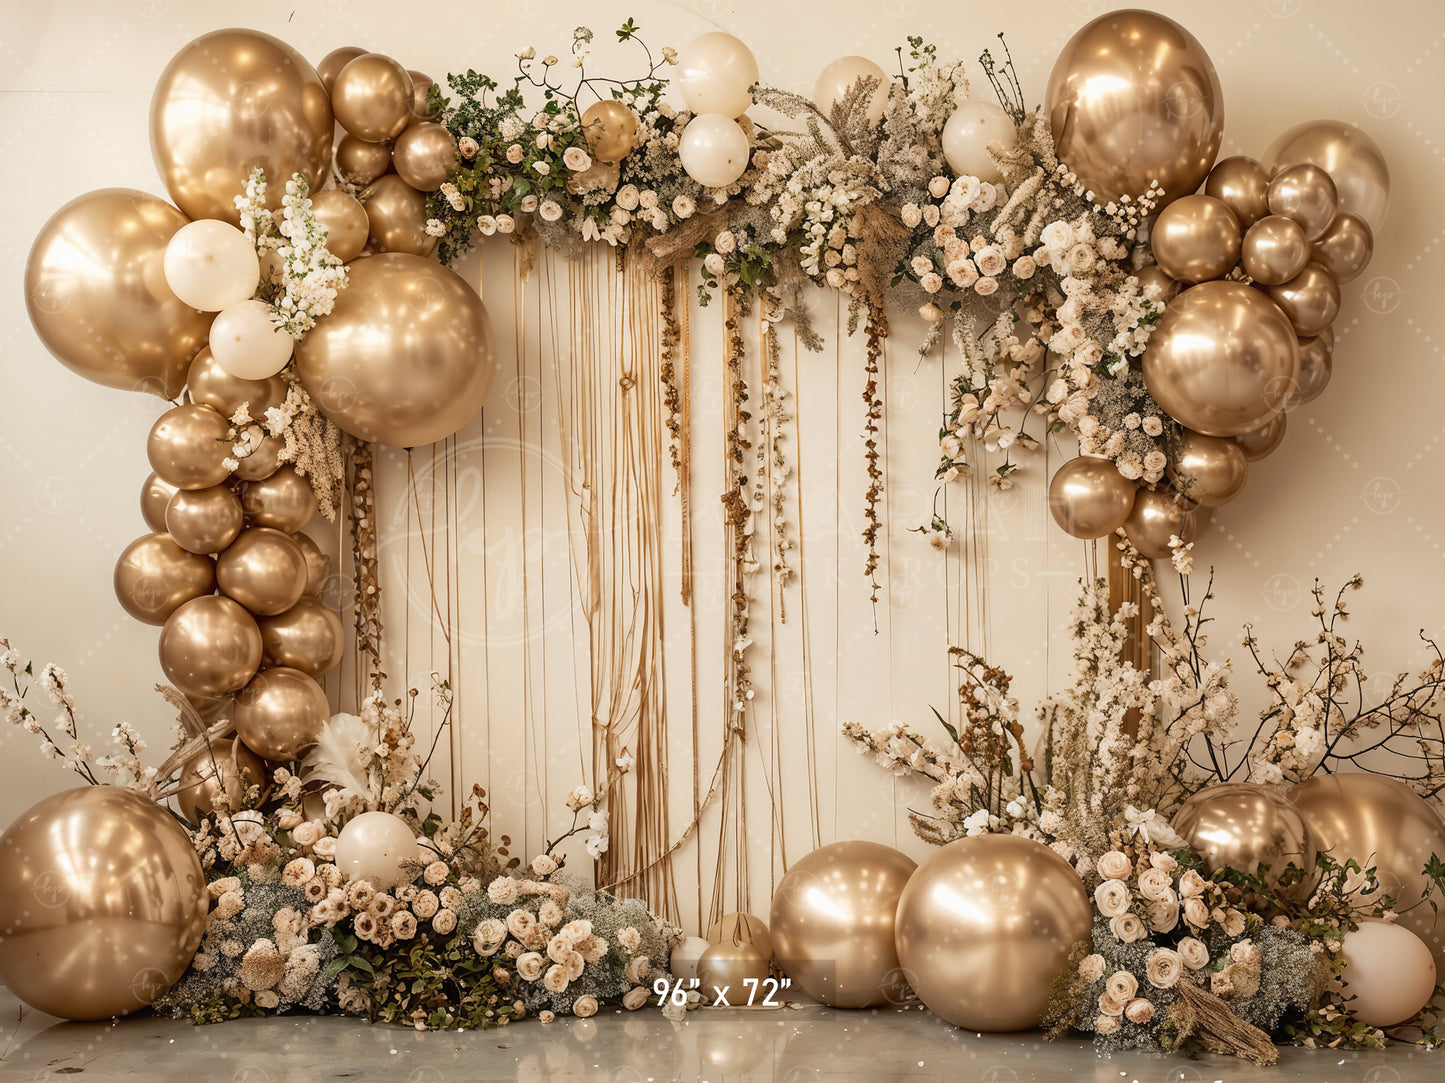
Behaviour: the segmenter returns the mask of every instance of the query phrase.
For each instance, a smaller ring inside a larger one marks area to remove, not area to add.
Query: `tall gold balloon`
[[[254,526],[245,530],[217,559],[216,570],[217,583],[224,594],[242,605],[255,616],[269,616],[285,612],[298,602],[305,588],[307,570],[305,558],[299,547],[287,534],[269,527]]]
[[[312,196],[312,210],[319,224],[327,229],[326,248],[343,262],[348,262],[360,255],[367,241],[370,226],[365,208],[354,196],[340,189],[327,189]]]
[[[1287,410],[1313,401],[1325,390],[1332,376],[1332,357],[1335,336],[1333,327],[1328,327],[1318,335],[1300,340],[1301,369],[1297,385],[1287,403]]]
[[[1268,866],[1265,881],[1275,885],[1290,863],[1307,874],[1297,890],[1306,895],[1312,886],[1318,838],[1301,810],[1274,790],[1260,784],[1227,782],[1209,785],[1189,798],[1173,817],[1173,826],[1211,871],[1229,866],[1253,874],[1261,864]]]
[[[431,261],[401,253],[371,256],[351,267],[350,280],[331,313],[321,318],[297,348],[297,367],[302,382],[320,410],[342,429],[364,440],[405,448],[427,444],[454,433],[476,415],[485,399],[498,364],[489,318],[478,296],[457,274]]]
[[[1207,436],[1186,429],[1171,461],[1168,472],[1174,487],[1191,502],[1209,507],[1217,507],[1231,500],[1241,492],[1247,480],[1248,471],[1247,460],[1241,447],[1230,439]]]
[[[1224,276],[1239,260],[1241,240],[1240,222],[1231,209],[1223,202],[1206,195],[1188,195],[1172,202],[1160,212],[1150,233],[1150,245],[1159,268],[1173,279],[1190,284]]]
[[[280,614],[258,619],[266,659],[272,664],[297,669],[318,680],[339,666],[344,650],[344,635],[340,616],[313,596],[305,594],[294,606]]]
[[[1253,224],[1245,235],[1241,249],[1241,262],[1244,269],[1255,281],[1266,286],[1282,284],[1301,272],[1310,258],[1312,249],[1299,222],[1282,215],[1267,215]]]
[[[1373,236],[1369,226],[1363,218],[1349,212],[1338,212],[1314,246],[1314,254],[1329,270],[1338,282],[1342,284],[1353,280],[1366,268],[1373,254]]]
[[[1145,350],[1142,367],[1148,389],[1160,406],[1189,429],[1211,436],[1232,436],[1257,429],[1282,409],[1285,397],[1299,376],[1299,347],[1290,321],[1266,295],[1239,282],[1205,282],[1184,292],[1167,307]]]
[[[238,225],[239,215],[234,204],[254,167],[262,167],[268,179],[267,203],[279,209],[287,180],[299,172],[317,189],[332,160],[333,115],[327,92],[314,68],[292,47],[267,34],[245,29],[224,29],[202,35],[183,48],[167,65],[155,88],[149,113],[152,155],[172,197],[188,218],[218,218]]]
[[[1180,24],[1162,15],[1137,9],[1102,14],[1074,34],[1056,61],[1047,86],[1045,104],[1058,154],[1102,205],[1125,195],[1140,196],[1154,180],[1162,186],[1164,204],[1195,191],[1213,166],[1221,142],[1224,119],[1222,90],[1215,68],[1200,43]]]
[[[397,137],[410,122],[413,87],[409,72],[396,61],[380,53],[367,53],[352,60],[337,73],[331,92],[331,102],[336,121],[351,135],[370,142],[379,142]]]
[[[1083,539],[1100,538],[1113,532],[1123,525],[1135,502],[1136,484],[1122,477],[1112,462],[1102,458],[1080,456],[1063,464],[1052,478],[1048,494],[1050,510],[1056,523],[1072,536]]]
[[[66,204],[45,223],[29,251],[24,284],[28,317],[44,345],[64,365],[85,378],[109,387],[147,392],[170,400],[183,388],[188,364],[204,343],[212,317],[179,302],[166,282],[163,270],[164,249],[171,236],[187,221],[171,204],[136,190],[113,188],[82,195]]]
[[[457,168],[459,158],[456,140],[448,129],[437,123],[423,121],[411,125],[397,138],[392,154],[394,166],[399,177],[410,186],[422,192],[436,191]]]
[[[1307,263],[1301,272],[1286,282],[1269,287],[1268,295],[1290,321],[1296,334],[1303,338],[1321,334],[1328,328],[1338,313],[1340,304],[1340,292],[1338,284],[1328,270],[1312,261]]]
[[[581,117],[584,132],[592,157],[601,163],[614,164],[626,157],[635,147],[638,129],[638,118],[631,108],[619,101],[605,98],[589,106]]]
[[[895,915],[900,895],[917,864],[897,850],[871,841],[845,841],[824,846],[791,865],[774,893],[770,918],[777,960],[796,986],[813,998],[836,1008],[863,1008],[899,1000],[904,995],[895,940]]]
[[[1320,167],[1306,163],[1283,168],[1274,175],[1266,192],[1271,213],[1288,217],[1299,223],[1310,241],[1316,241],[1321,238],[1336,213],[1338,202],[1337,190],[1328,173]]]
[[[386,143],[372,143],[347,135],[339,141],[336,151],[337,170],[342,178],[349,183],[360,186],[367,185],[387,172],[391,165],[391,149]]]
[[[0,977],[14,996],[39,1011],[65,1019],[99,1020],[136,1011],[156,1001],[187,970],[206,926],[208,903],[205,877],[190,837],[162,807],[128,790],[105,785],[80,787],[52,795],[25,811],[0,837]]]
[[[242,530],[245,520],[240,501],[232,489],[223,484],[204,489],[178,491],[168,504],[166,516],[166,531],[184,549],[195,554],[215,554],[228,547]]]
[[[324,553],[313,539],[303,532],[291,535],[301,548],[307,564],[307,575],[306,594],[320,596],[326,588],[331,577],[332,569],[331,558]]]
[[[367,212],[369,227],[369,242],[380,252],[403,253],[427,257],[435,249],[438,239],[426,233],[427,218],[426,197],[395,174],[385,174],[363,189],[358,198]]]
[[[186,384],[194,403],[211,406],[229,420],[245,404],[252,419],[262,418],[268,409],[281,406],[286,401],[287,387],[285,380],[279,375],[260,380],[250,380],[233,376],[217,364],[208,346],[199,352],[191,363],[187,377]]]
[[[309,483],[290,466],[283,466],[263,480],[248,483],[242,490],[241,503],[247,517],[253,525],[269,527],[293,534],[305,527],[316,513],[317,503],[314,492]]]
[[[1379,146],[1363,131],[1340,121],[1322,120],[1303,123],[1286,131],[1271,145],[1263,160],[1266,169],[1274,170],[1304,163],[1320,166],[1329,173],[1338,193],[1340,210],[1356,214],[1363,218],[1373,231],[1378,231],[1387,211],[1390,188],[1389,170]]]
[[[219,808],[229,811],[239,811],[247,789],[254,785],[260,788],[260,797],[263,801],[270,787],[270,777],[264,760],[238,741],[231,738],[221,738],[213,741],[182,766],[178,781],[177,804],[182,815],[193,824]]]
[[[703,953],[698,963],[699,989],[705,1005],[720,1005],[738,1006],[747,1004],[750,990],[747,982],[760,983],[768,977],[770,972],[768,960],[750,943],[736,944],[731,941],[712,943]]]
[[[354,46],[345,46],[332,50],[316,65],[316,70],[329,96],[332,91],[337,74],[352,60],[369,52],[366,48]]]
[[[1140,487],[1130,514],[1123,526],[1126,535],[1142,556],[1152,560],[1166,559],[1171,556],[1170,538],[1178,536],[1186,545],[1196,539],[1197,521],[1191,506],[1172,490],[1166,488],[1152,489]]]
[[[1242,227],[1246,229],[1268,214],[1267,193],[1269,176],[1258,161],[1246,156],[1233,156],[1219,161],[1210,172],[1205,184],[1204,193],[1223,202],[1234,212]]]
[[[162,533],[166,532],[165,517],[166,509],[172,496],[180,490],[152,472],[143,484],[140,499],[142,516],[146,524],[153,532]]]
[[[161,625],[184,603],[212,592],[215,585],[215,568],[210,558],[186,551],[166,533],[153,533],[137,539],[124,550],[115,567],[113,580],[116,596],[127,613],[134,618],[148,624]]]
[[[741,912],[733,912],[724,915],[708,929],[706,939],[711,943],[751,944],[765,959],[771,961],[774,954],[772,940],[768,925],[755,915]]]
[[[981,1032],[1017,1031],[1038,1026],[1054,982],[1062,970],[1074,944],[1089,937],[1094,911],[1079,876],[1064,859],[1040,843],[1014,835],[987,834],[951,842],[927,858],[916,870],[898,900],[896,944],[903,971],[916,994],[933,1013],[953,1025]]]
[[[187,695],[208,698],[221,697],[240,690],[254,675],[262,660],[261,636],[254,619],[244,607],[231,599],[220,595],[207,595],[188,601],[176,609],[165,623],[159,642],[159,653],[162,668],[170,682]]]
[[[174,407],[160,417],[149,432],[146,454],[155,473],[180,489],[201,489],[220,484],[230,474],[224,460],[231,455],[231,445],[227,438],[229,423],[218,411],[209,406],[193,403]]]
[[[1281,412],[1260,428],[1233,438],[1243,451],[1247,461],[1252,462],[1265,458],[1277,448],[1285,437],[1288,413]]]
[[[285,762],[297,759],[315,740],[322,726],[330,718],[330,709],[324,692],[316,681],[298,670],[278,666],[262,670],[236,697],[233,719],[239,739],[250,749],[267,760]]]
[[[1364,773],[1320,774],[1293,788],[1287,795],[1309,820],[1320,838],[1320,849],[1340,864],[1353,857],[1364,868],[1374,867],[1382,892],[1395,898],[1399,924],[1411,930],[1429,946],[1436,962],[1437,982],[1445,982],[1445,906],[1436,911],[1427,903],[1420,903],[1429,881],[1423,870],[1433,854],[1445,860],[1445,825],[1438,811],[1405,784],[1392,778]]]

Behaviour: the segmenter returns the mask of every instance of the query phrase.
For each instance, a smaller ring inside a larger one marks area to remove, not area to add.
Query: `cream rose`
[[[1155,1011],[1153,1003],[1146,998],[1135,998],[1126,1005],[1123,1016],[1130,1022],[1137,1024],[1148,1024],[1152,1019]]]
[[[489,885],[487,891],[490,901],[500,905],[511,905],[518,897],[518,888],[515,880],[506,876],[500,876],[492,881]]]
[[[434,916],[440,907],[437,895],[429,890],[424,890],[417,893],[411,901],[411,908],[418,918],[426,920]]]
[[[293,829],[292,833],[293,841],[299,846],[305,848],[313,847],[325,834],[325,828],[322,822],[318,820],[311,820],[300,824]]]
[[[982,274],[989,276],[997,276],[1006,268],[1007,262],[1000,248],[995,245],[987,245],[978,251],[974,257],[976,265]]]
[[[1103,917],[1116,918],[1128,911],[1131,901],[1130,893],[1126,883],[1121,879],[1108,878],[1104,880],[1095,888],[1094,897],[1097,910]]]
[[[1177,944],[1177,950],[1184,965],[1191,971],[1196,971],[1208,965],[1210,957],[1206,945],[1195,937],[1185,937]]]
[[[494,918],[488,918],[479,923],[474,931],[472,941],[475,949],[480,956],[489,956],[495,954],[507,937],[507,929],[504,923]]]
[[[1117,1017],[1121,1015],[1125,1005],[1105,992],[1099,996],[1097,1001],[1099,1013],[1104,1016]]]
[[[1143,922],[1135,915],[1130,912],[1110,919],[1110,929],[1118,939],[1125,943],[1132,943],[1145,937],[1146,931]]]
[[[638,1010],[648,1002],[652,994],[647,988],[639,986],[626,993],[622,1000],[623,1007],[629,1011]]]
[[[572,1014],[579,1018],[588,1018],[597,1014],[599,1006],[595,997],[591,995],[584,995],[576,999],[572,1006]]]
[[[1175,897],[1172,878],[1168,872],[1152,867],[1140,873],[1137,880],[1140,892],[1145,899],[1158,902],[1173,901]]]
[[[990,296],[997,292],[999,286],[998,279],[993,277],[980,277],[974,284],[974,289],[977,294],[981,296]]]
[[[564,992],[569,983],[564,967],[559,964],[553,964],[546,972],[542,980],[543,985],[549,992],[558,993]]]
[[[312,848],[315,855],[325,860],[334,858],[337,844],[337,840],[334,836],[324,835],[314,843]]]
[[[1183,914],[1186,922],[1196,929],[1201,929],[1207,927],[1209,923],[1209,908],[1198,896],[1185,899],[1183,907]]]
[[[1178,867],[1178,862],[1172,855],[1164,852],[1156,852],[1150,854],[1150,861],[1151,867],[1169,873],[1176,871]],[[1149,432],[1149,423],[1150,418],[1146,418],[1144,422],[1145,431]],[[1161,426],[1149,435],[1158,435],[1162,430]],[[1158,423],[1158,418],[1153,418],[1157,427]]]
[[[1108,1036],[1117,1032],[1120,1027],[1119,1019],[1113,1016],[1107,1015],[1100,1015],[1095,1022],[1095,1032],[1104,1036]]]
[[[1183,973],[1183,964],[1181,956],[1177,951],[1166,948],[1158,948],[1153,951],[1146,961],[1145,973],[1147,979],[1152,986],[1163,989],[1175,987]]]
[[[1185,872],[1180,878],[1178,892],[1181,898],[1188,899],[1199,895],[1205,890],[1207,883],[1197,871],[1191,869]]]
[[[1245,930],[1246,924],[1245,916],[1241,911],[1231,908],[1227,913],[1222,924],[1223,930],[1227,936],[1236,937],[1242,935]]]
[[[1170,932],[1177,926],[1180,914],[1179,903],[1175,900],[1150,902],[1148,909],[1148,924],[1153,932]]]
[[[1105,991],[1113,1000],[1122,1004],[1127,1002],[1134,997],[1137,992],[1138,986],[1137,980],[1133,974],[1124,970],[1117,970],[1109,976],[1105,986]]]
[[[436,933],[445,936],[450,934],[455,930],[457,923],[457,917],[454,911],[445,908],[438,911],[431,921],[431,926]]]
[[[1100,979],[1103,975],[1105,965],[1103,957],[1098,954],[1091,954],[1081,960],[1078,967],[1078,973],[1085,981],[1091,983]]]
[[[444,862],[434,861],[425,868],[423,876],[426,883],[433,886],[444,884],[449,874],[449,868]]]
[[[529,982],[534,982],[541,978],[546,964],[545,957],[536,952],[525,952],[516,961],[516,970],[520,977]]]

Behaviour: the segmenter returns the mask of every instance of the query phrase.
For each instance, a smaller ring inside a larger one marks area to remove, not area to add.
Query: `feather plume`
[[[329,784],[339,790],[343,797],[369,801],[371,785],[369,767],[374,739],[367,722],[355,714],[337,713],[323,725],[313,748],[302,763],[302,773],[307,782],[318,780]]]

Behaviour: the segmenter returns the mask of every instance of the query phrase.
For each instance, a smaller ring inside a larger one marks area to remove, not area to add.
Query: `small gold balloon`
[[[269,527],[254,526],[245,530],[217,559],[216,580],[222,592],[242,605],[255,616],[269,616],[285,612],[298,602],[305,588],[307,570],[305,558],[297,544],[285,533]]]
[[[397,138],[392,154],[392,159],[397,175],[407,184],[421,192],[436,191],[457,168],[459,158],[456,140],[448,129],[437,123],[422,121],[413,124]]]
[[[1166,559],[1173,555],[1169,539],[1177,535],[1186,545],[1196,539],[1196,519],[1190,503],[1168,488],[1152,489],[1141,487],[1136,496],[1133,508],[1123,527],[1126,535],[1142,556],[1152,560]]]
[[[1387,211],[1390,186],[1389,172],[1381,149],[1364,131],[1340,121],[1322,120],[1302,123],[1282,134],[1270,147],[1263,160],[1266,169],[1277,169],[1304,163],[1320,166],[1328,172],[1337,189],[1340,209],[1360,216],[1377,232]]]
[[[314,679],[298,670],[279,666],[263,670],[236,695],[233,719],[238,736],[245,746],[265,759],[275,762],[286,762],[297,759],[316,739],[322,726],[330,718],[330,709],[324,691]]]
[[[285,449],[285,439],[280,436],[266,434],[260,425],[250,425],[243,430],[236,446],[248,449],[244,453],[236,452],[237,465],[233,472],[235,479],[252,482],[265,480],[274,475],[281,466],[280,455]]]
[[[1223,202],[1206,195],[1189,195],[1172,202],[1160,212],[1150,233],[1152,252],[1161,270],[1172,278],[1183,282],[1194,283],[1220,277],[1228,272],[1240,258],[1240,223],[1232,210]]]
[[[367,185],[386,173],[391,166],[391,148],[385,143],[369,142],[347,134],[338,142],[336,153],[337,172],[348,183],[360,186]]]
[[[1298,275],[1310,259],[1311,247],[1299,223],[1282,215],[1267,215],[1253,224],[1246,233],[1241,248],[1241,262],[1244,269],[1255,281],[1267,286],[1281,284]]]
[[[772,939],[767,924],[755,915],[739,912],[734,912],[725,915],[709,928],[706,938],[710,943],[752,944],[766,960],[772,961],[773,953]]]
[[[1335,336],[1333,327],[1327,327],[1317,336],[1300,340],[1301,369],[1296,388],[1287,402],[1287,409],[1313,401],[1326,389],[1332,375],[1332,356]]]
[[[736,944],[730,941],[712,944],[702,955],[698,963],[699,987],[705,1005],[721,1005],[724,997],[729,1005],[736,1006],[747,1003],[748,981],[762,982],[769,976],[770,968],[767,959],[751,944]]]
[[[1135,277],[1139,280],[1141,293],[1147,293],[1151,288],[1158,292],[1151,298],[1160,306],[1166,305],[1180,293],[1183,285],[1172,278],[1156,265],[1150,264],[1135,272]]]
[[[1312,164],[1301,164],[1282,169],[1275,174],[1270,183],[1267,197],[1271,213],[1288,217],[1300,223],[1309,242],[1317,241],[1325,232],[1337,210],[1338,198],[1334,183],[1325,170]]]
[[[287,391],[285,380],[279,375],[260,380],[251,380],[233,376],[217,364],[208,346],[199,352],[191,363],[187,378],[187,387],[194,403],[211,406],[227,419],[232,418],[242,405],[246,405],[251,418],[262,418],[269,409],[280,406],[285,402]]]
[[[158,532],[138,538],[124,550],[115,567],[113,580],[116,596],[127,613],[134,618],[148,624],[161,625],[184,603],[212,592],[215,586],[214,563],[208,558],[185,550],[166,533]]]
[[[259,787],[261,800],[265,800],[270,784],[270,776],[264,760],[233,738],[218,738],[183,765],[178,779],[177,804],[181,813],[187,821],[194,824],[219,808],[229,811],[238,811],[245,807],[242,803],[247,789],[253,785]]]
[[[1284,439],[1286,432],[1287,412],[1281,412],[1260,428],[1233,438],[1243,451],[1247,461],[1253,462],[1264,458],[1273,452]]]
[[[311,537],[303,533],[296,533],[291,536],[301,548],[307,564],[307,573],[306,594],[320,597],[326,588],[331,577],[332,566],[330,557],[325,554]]]
[[[1204,193],[1226,204],[1235,214],[1243,228],[1247,229],[1269,213],[1266,195],[1270,177],[1257,160],[1246,156],[1233,156],[1219,161],[1210,172],[1205,184]]]
[[[1261,865],[1268,865],[1265,881],[1275,886],[1290,863],[1305,873],[1298,890],[1307,892],[1312,884],[1318,837],[1301,809],[1285,797],[1260,784],[1227,782],[1210,785],[1188,799],[1174,816],[1173,826],[1211,871],[1228,867],[1254,874]]]
[[[194,554],[215,554],[229,546],[241,531],[245,522],[240,500],[228,486],[218,485],[206,489],[194,490],[178,490],[169,503],[166,514],[166,530],[180,547]]]
[[[19,816],[0,838],[0,978],[15,996],[38,1011],[68,1020],[100,1020],[136,1011],[156,1001],[186,971],[205,931],[208,908],[205,877],[191,839],[165,809],[129,790],[100,784],[51,794]]]
[[[1373,254],[1373,236],[1369,226],[1362,217],[1348,212],[1339,212],[1313,247],[1314,254],[1341,284],[1352,281],[1366,268]]]
[[[370,142],[379,142],[397,137],[411,121],[413,83],[407,70],[390,57],[377,53],[367,53],[350,60],[336,75],[331,92],[331,104],[337,121],[351,135]]]
[[[910,858],[890,847],[867,841],[844,841],[821,847],[794,863],[780,880],[772,901],[771,918],[777,961],[798,988],[823,1003],[840,1008],[861,1008],[896,1002],[909,995],[901,977],[895,941],[895,917],[900,895],[917,865]]]
[[[231,445],[227,437],[229,423],[218,411],[207,405],[193,403],[174,407],[161,416],[152,427],[147,441],[147,453],[150,464],[157,475],[181,489],[204,489],[220,484],[230,475],[224,461],[231,453]]]
[[[413,121],[435,121],[438,113],[429,105],[429,96],[434,80],[423,72],[408,69],[412,84],[412,94],[410,109]]]
[[[1049,506],[1055,522],[1068,533],[1077,538],[1088,539],[1104,537],[1123,525],[1134,505],[1136,484],[1122,477],[1112,462],[1103,458],[1080,456],[1062,465],[1052,478],[1049,490]]]
[[[255,525],[269,527],[293,534],[305,527],[316,513],[317,501],[309,482],[295,471],[294,467],[285,465],[263,480],[247,483],[242,490],[241,502],[248,520]]]
[[[152,472],[143,484],[141,494],[141,506],[142,516],[146,524],[154,533],[166,533],[165,517],[166,509],[172,496],[180,490]]]
[[[919,865],[900,895],[896,916],[898,957],[908,982],[926,1006],[946,1022],[975,1031],[1009,1032],[1038,1026],[1054,982],[1066,965],[1073,944],[1089,937],[1094,911],[1079,876],[1063,858],[1041,843],[1014,835],[986,834],[945,844]]]
[[[329,96],[332,91],[337,74],[351,61],[370,51],[362,47],[348,46],[335,49],[328,53],[315,68]]]
[[[344,634],[340,617],[316,597],[305,594],[294,606],[283,613],[258,619],[266,659],[272,664],[297,669],[318,680],[336,668],[341,660],[344,648]]]
[[[395,174],[387,174],[368,185],[359,195],[367,214],[369,225],[369,243],[380,252],[403,253],[426,257],[435,249],[438,238],[426,234],[426,197]]]
[[[219,595],[206,595],[186,602],[176,609],[165,623],[159,642],[159,652],[162,668],[170,682],[189,696],[216,698],[238,691],[253,677],[262,660],[261,636],[254,619],[246,609],[232,599]]]
[[[1248,468],[1243,449],[1230,439],[1207,436],[1185,429],[1167,472],[1175,488],[1192,502],[1208,507],[1220,506],[1236,497],[1247,482]]]
[[[1304,338],[1319,335],[1329,328],[1339,310],[1340,292],[1338,284],[1328,270],[1316,262],[1308,262],[1300,273],[1284,283],[1269,287],[1268,295],[1289,320],[1297,336]]]
[[[622,102],[614,100],[601,100],[588,107],[581,117],[585,135],[592,157],[598,161],[610,164],[618,163],[634,149],[638,130],[638,120],[636,114]]]
[[[365,246],[369,232],[369,221],[364,207],[355,197],[339,189],[329,189],[312,195],[312,210],[319,224],[327,230],[326,248],[342,262],[349,262],[360,254]]]

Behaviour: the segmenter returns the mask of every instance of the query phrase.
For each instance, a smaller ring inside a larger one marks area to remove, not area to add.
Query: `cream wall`
[[[938,41],[940,56],[974,56],[1006,31],[1029,103],[1038,103],[1053,59],[1074,28],[1105,7],[1089,0],[979,6],[896,0],[817,3],[538,3],[408,6],[359,0],[234,4],[158,1],[7,3],[0,12],[5,213],[0,219],[0,337],[0,633],[33,658],[66,666],[92,738],[126,717],[149,737],[157,761],[169,742],[153,629],[129,621],[111,595],[114,557],[143,529],[137,504],[146,433],[162,404],[88,384],[52,360],[28,328],[21,289],[25,253],[44,220],[68,198],[102,186],[130,186],[163,193],[149,154],[145,123],[152,84],[171,54],[203,31],[239,23],[281,36],[314,61],[343,43],[373,47],[434,75],[468,67],[504,74],[517,48],[564,52],[576,23],[589,23],[602,41],[630,14],[653,45],[680,44],[706,29],[725,28],[752,44],[764,79],[802,91],[828,59],[859,51],[891,67],[892,45],[915,33]],[[1395,181],[1390,213],[1367,274],[1345,290],[1333,385],[1292,417],[1284,448],[1254,468],[1245,495],[1219,513],[1198,552],[1218,573],[1214,651],[1241,660],[1238,625],[1252,620],[1263,643],[1286,647],[1307,631],[1306,589],[1316,575],[1334,585],[1358,569],[1367,577],[1353,624],[1379,672],[1420,663],[1416,630],[1441,631],[1441,371],[1441,174],[1444,14],[1430,2],[1330,3],[1307,0],[1226,0],[1211,4],[1148,4],[1184,22],[1215,59],[1226,99],[1225,153],[1261,153],[1276,133],[1301,120],[1332,116],[1364,125],[1386,151]],[[841,721],[926,720],[951,700],[946,643],[985,648],[1016,674],[1025,705],[1065,679],[1068,647],[1061,633],[1086,550],[1048,524],[1041,482],[1067,449],[1033,462],[1025,489],[979,510],[978,544],[968,545],[962,489],[945,498],[958,541],[945,557],[908,529],[928,519],[936,424],[954,358],[915,360],[918,322],[899,313],[887,360],[885,595],[876,637],[862,580],[861,343],[833,335],[834,297],[816,295],[813,308],[830,341],[823,355],[784,353],[784,370],[798,418],[806,597],[790,586],[769,674],[767,634],[758,635],[758,686],[742,783],[750,843],[751,899],[728,879],[722,902],[765,910],[773,876],[818,840],[869,836],[921,854],[903,815],[925,799],[841,745]],[[488,787],[497,824],[527,854],[560,829],[559,802],[588,769],[586,632],[574,594],[558,421],[557,352],[570,349],[566,266],[549,264],[518,288],[511,255],[498,243],[463,272],[482,283],[507,361],[482,417],[459,433],[452,533],[438,535],[457,555],[454,674],[461,708],[456,777]],[[697,757],[704,790],[721,742],[722,572],[716,496],[720,483],[720,313],[694,313],[695,537],[699,594],[690,612],[677,600],[679,506],[665,497],[663,622],[674,836],[692,814],[693,682],[698,700]],[[421,680],[448,657],[418,585],[424,531],[407,515],[404,460],[382,455],[383,560],[395,675]],[[0,822],[71,780],[41,758],[26,734],[0,732]],[[679,906],[691,924],[709,908],[723,823],[715,809],[675,861]],[[444,465],[419,452],[412,467],[425,479]],[[758,579],[758,624],[776,601]],[[770,790],[783,813],[769,830]],[[695,632],[699,664],[686,664]]]

